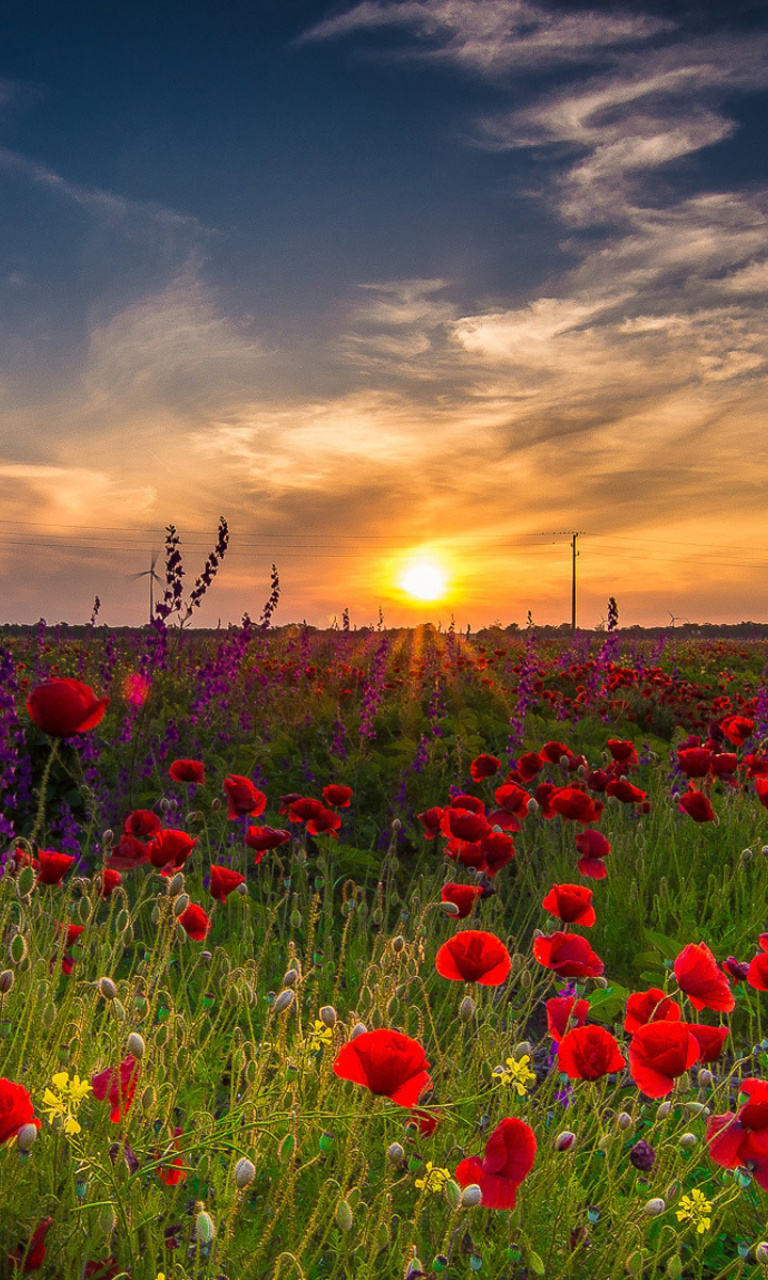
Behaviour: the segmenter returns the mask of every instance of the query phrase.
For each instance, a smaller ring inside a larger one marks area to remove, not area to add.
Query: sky
[[[571,620],[572,534],[577,533],[578,624],[597,628],[615,596],[621,625],[768,619],[768,146],[768,0],[604,3],[600,0],[138,0],[27,0],[6,12],[0,61],[0,622],[88,622],[97,595],[102,623],[140,625],[147,617],[150,562],[162,578],[164,529],[176,526],[190,588],[226,517],[230,551],[195,620],[206,627],[261,615],[274,562],[282,585],[276,621],[329,626],[348,608],[352,625],[437,625],[560,624]]]

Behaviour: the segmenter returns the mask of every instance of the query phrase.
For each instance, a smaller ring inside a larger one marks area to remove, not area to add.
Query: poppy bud
[[[768,857],[768,845],[764,845],[761,849],[761,853],[764,857]]]
[[[21,1126],[17,1135],[17,1149],[21,1152],[28,1152],[34,1143],[37,1135],[37,1125],[28,1123]]]
[[[630,1255],[626,1261],[626,1269],[630,1276],[638,1278],[643,1276],[643,1255],[641,1251],[637,1250]]]
[[[456,1181],[450,1179],[445,1182],[443,1192],[451,1210],[455,1213],[460,1208],[462,1195],[462,1189]]]
[[[669,1280],[680,1280],[682,1273],[682,1263],[679,1257],[674,1256],[669,1258],[666,1268],[666,1273]]]
[[[114,841],[114,832],[110,829],[106,829],[102,836],[102,845],[105,849],[111,847]]]
[[[300,911],[293,909],[290,915],[290,925],[292,929],[297,929],[301,927],[302,921],[302,917]]]
[[[210,1215],[206,1211],[202,1210],[197,1213],[195,1224],[195,1235],[202,1246],[209,1246],[215,1238],[216,1231],[214,1223]]]
[[[335,1008],[329,1005],[321,1008],[319,1012],[320,1019],[326,1027],[332,1029],[336,1026],[337,1016]]]
[[[642,1139],[632,1147],[629,1153],[629,1159],[631,1164],[639,1170],[646,1172],[653,1168],[656,1159],[655,1152],[648,1142]]]
[[[539,804],[533,796],[528,800],[527,807],[527,811],[529,815],[534,814],[538,812],[540,808]]]
[[[10,993],[13,987],[15,980],[15,976],[13,970],[5,970],[0,973],[0,995],[6,995]]]
[[[154,1109],[156,1102],[156,1090],[150,1085],[143,1090],[140,1101],[141,1106],[143,1111],[147,1114],[151,1113]]]
[[[145,1051],[145,1043],[140,1034],[133,1032],[129,1035],[127,1042],[127,1052],[139,1061],[143,1058]]]
[[[669,1115],[673,1105],[669,1102],[664,1102],[657,1108],[657,1118],[660,1120],[666,1119]]]
[[[246,882],[242,882],[235,886],[235,893],[241,896],[248,897],[248,888]]]
[[[353,1222],[353,1216],[351,1208],[346,1200],[340,1200],[337,1205],[335,1215],[337,1224],[342,1231],[348,1231],[352,1228]]]
[[[462,1000],[459,1009],[459,1016],[461,1021],[465,1023],[470,1021],[474,1015],[476,1010],[476,1004],[474,1000],[471,996],[465,996]]]
[[[365,1024],[359,1021],[352,1029],[350,1036],[350,1041],[367,1032],[367,1028]]]
[[[688,1114],[693,1116],[706,1115],[710,1115],[710,1110],[704,1103],[698,1102],[690,1102],[685,1104],[685,1109]]]
[[[599,976],[594,979],[595,986],[602,990],[606,990],[608,986],[608,980],[603,976]]]
[[[513,1058],[517,1061],[526,1056],[530,1058],[532,1051],[532,1047],[529,1041],[525,1040],[518,1043],[513,1047],[512,1054]]]
[[[695,1146],[698,1140],[696,1135],[690,1132],[686,1132],[679,1138],[680,1145],[685,1149],[690,1149]]]
[[[571,1131],[562,1131],[556,1138],[554,1143],[556,1151],[564,1151],[569,1149],[576,1140],[576,1135]]]
[[[394,938],[393,938],[391,943],[393,951],[397,954],[403,950],[405,946],[405,939],[400,935],[398,935]]]
[[[389,1161],[396,1166],[402,1164],[405,1158],[405,1151],[401,1144],[397,1142],[393,1142],[388,1146],[386,1154]]]
[[[219,797],[215,797],[211,802],[211,807],[212,811],[217,812],[221,809],[222,803]]]
[[[460,1200],[461,1207],[466,1208],[476,1207],[482,1203],[482,1192],[479,1184],[469,1184],[464,1189]]]
[[[117,1217],[114,1209],[111,1204],[106,1204],[101,1207],[101,1211],[98,1220],[100,1229],[105,1236],[110,1237],[115,1228],[117,1223]]]
[[[173,905],[174,916],[177,918],[183,915],[190,903],[190,898],[188,893],[182,892],[176,899]]]
[[[647,1202],[643,1208],[643,1213],[648,1216],[655,1216],[663,1213],[666,1209],[666,1204],[664,1200],[660,1198],[653,1198]]]
[[[680,1091],[689,1091],[691,1088],[691,1078],[690,1073],[687,1071],[681,1074],[678,1078],[678,1087]]]
[[[768,1243],[760,1242],[755,1246],[755,1257],[758,1262],[763,1265],[768,1265]]]
[[[519,982],[521,987],[526,989],[531,986],[532,982],[531,974],[527,969],[521,972]]]
[[[618,1114],[616,1121],[617,1126],[621,1131],[625,1131],[633,1126],[634,1122],[631,1116],[627,1112],[623,1111]]]
[[[712,1072],[705,1068],[703,1068],[698,1073],[698,1084],[702,1087],[706,1087],[712,1084],[714,1078]]]
[[[564,769],[568,769],[570,761],[568,755],[560,755],[559,761],[560,767]]]
[[[442,901],[437,904],[444,914],[455,917],[459,915],[459,906],[454,902],[446,901]]]
[[[284,987],[292,987],[300,976],[299,971],[295,968],[290,968],[284,975],[282,982]]]
[[[234,1172],[234,1176],[236,1185],[239,1190],[243,1190],[253,1182],[255,1175],[255,1167],[252,1161],[244,1157],[237,1162]]]
[[[168,880],[167,889],[168,896],[175,897],[183,891],[185,883],[185,878],[183,873],[180,871]]]
[[[278,1014],[289,1009],[293,1003],[296,995],[292,989],[286,988],[277,996],[272,1007],[273,1012]]]

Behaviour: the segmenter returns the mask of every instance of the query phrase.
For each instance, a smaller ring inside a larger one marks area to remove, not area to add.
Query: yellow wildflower
[[[525,1096],[528,1091],[528,1087],[536,1081],[536,1075],[529,1067],[530,1055],[524,1055],[518,1060],[511,1058],[507,1058],[505,1067],[497,1068],[492,1072],[493,1076],[498,1083],[514,1088],[520,1097]]]
[[[439,1193],[445,1184],[451,1177],[450,1170],[443,1168],[435,1167],[431,1161],[426,1163],[423,1177],[415,1180],[415,1186],[420,1189],[433,1192]]]
[[[43,1109],[51,1122],[59,1118],[64,1121],[63,1127],[66,1134],[75,1135],[81,1131],[81,1127],[75,1116],[80,1103],[92,1090],[89,1082],[81,1079],[76,1073],[70,1081],[69,1072],[64,1071],[53,1074],[52,1081],[53,1089],[47,1088],[43,1096]]]
[[[307,1043],[310,1050],[315,1050],[332,1043],[333,1039],[333,1034],[332,1029],[327,1026],[321,1020],[315,1019],[313,1029],[309,1034]]]
[[[699,1189],[695,1189],[688,1195],[684,1195],[680,1201],[680,1207],[676,1212],[677,1221],[688,1221],[695,1224],[697,1233],[701,1234],[710,1229],[712,1204]]]

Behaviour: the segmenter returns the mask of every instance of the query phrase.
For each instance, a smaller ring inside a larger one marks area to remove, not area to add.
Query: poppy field
[[[682,633],[411,630],[271,628],[267,617],[213,633],[156,623],[141,631],[37,626],[0,635],[0,1275],[102,1280],[311,1280],[487,1277],[491,1280],[768,1277],[768,643],[761,635],[697,637]]]

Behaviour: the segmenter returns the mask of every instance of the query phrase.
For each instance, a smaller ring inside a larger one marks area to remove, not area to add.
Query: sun
[[[419,600],[426,601],[432,601],[440,599],[445,593],[446,587],[446,575],[443,569],[436,561],[425,558],[411,560],[399,576],[399,586],[409,595]]]

